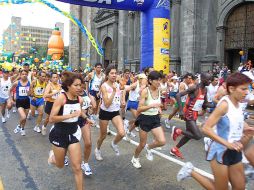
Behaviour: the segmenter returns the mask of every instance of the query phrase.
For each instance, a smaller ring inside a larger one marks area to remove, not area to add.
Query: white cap
[[[170,79],[174,80],[178,80],[178,77],[176,76],[174,76]]]

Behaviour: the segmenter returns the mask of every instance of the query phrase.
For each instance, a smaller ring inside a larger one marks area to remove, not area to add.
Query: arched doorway
[[[246,58],[252,60],[253,63],[254,61],[254,3],[247,3],[239,6],[234,9],[228,17],[227,22],[226,20],[225,41],[225,62],[229,67],[230,69],[235,70],[237,69],[241,60],[240,58],[239,51],[243,49],[245,53],[246,51]]]
[[[104,68],[108,68],[107,67],[112,61],[112,54],[113,42],[111,38],[109,37],[107,37],[104,41],[103,45],[104,47]]]

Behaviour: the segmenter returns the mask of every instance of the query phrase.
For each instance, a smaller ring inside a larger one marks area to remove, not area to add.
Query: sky
[[[38,3],[28,3],[30,4],[14,5],[8,5],[0,6],[0,41],[2,38],[2,34],[4,30],[8,27],[11,22],[11,17],[14,16],[21,17],[21,25],[28,26],[36,26],[40,27],[51,28],[53,29],[56,22],[60,22],[64,23],[64,42],[65,46],[69,46],[69,24],[70,20],[66,17],[64,16],[60,13],[42,4]],[[70,7],[70,5],[68,4],[57,1],[51,0],[47,0],[52,3],[61,10],[69,13]]]

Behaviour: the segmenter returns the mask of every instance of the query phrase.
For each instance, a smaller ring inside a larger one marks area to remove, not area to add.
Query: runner
[[[242,160],[242,151],[243,146],[240,141],[244,132],[253,134],[253,128],[249,127],[244,121],[243,113],[239,103],[248,95],[248,86],[251,81],[248,77],[240,73],[235,73],[227,78],[227,91],[229,95],[222,98],[219,102],[216,108],[212,113],[206,122],[203,129],[204,133],[212,139],[213,139],[213,143],[211,144],[207,155],[207,159],[210,163],[215,180],[213,181],[195,172],[193,165],[189,162],[180,170],[177,177],[179,181],[191,176],[197,181],[206,189],[216,189],[220,190],[229,189],[228,184],[229,182],[233,189],[245,190],[245,178]],[[217,132],[214,132],[214,126],[216,126]]]
[[[131,161],[135,168],[142,168],[139,159],[139,155],[145,147],[146,153],[146,158],[151,161],[153,160],[153,155],[151,149],[165,145],[166,142],[163,130],[160,123],[160,118],[159,114],[161,113],[161,97],[159,88],[160,86],[161,74],[156,71],[152,71],[148,76],[148,80],[149,86],[142,91],[139,103],[138,112],[142,114],[138,116],[138,120],[140,128],[139,137],[140,135],[140,143],[136,149]],[[146,144],[147,140],[148,132],[151,131],[154,137],[154,141],[150,144]]]
[[[182,92],[188,89],[189,87],[189,86],[193,85],[193,82],[194,78],[193,74],[189,73],[187,73],[184,77],[184,78],[183,82],[180,83],[179,88],[179,92]],[[165,124],[166,128],[170,129],[171,128],[170,123],[172,118],[176,115],[179,110],[179,107],[177,102],[176,102],[173,108],[173,111],[169,114],[168,119],[165,120]],[[185,105],[185,103],[187,99],[187,95],[186,95],[182,97],[181,98],[181,102],[183,108]]]
[[[171,104],[169,105],[173,106],[176,102],[176,94],[178,93],[179,89],[178,77],[176,76],[174,76],[170,79],[173,81],[169,83],[170,93],[169,91],[169,96]]]
[[[175,142],[180,135],[184,135],[182,138],[175,147],[170,150],[170,154],[179,158],[183,159],[182,153],[180,152],[179,148],[183,146],[185,144],[191,139],[199,140],[202,138],[202,134],[198,126],[197,125],[196,121],[198,117],[198,113],[207,107],[214,107],[214,105],[210,105],[207,101],[207,91],[206,86],[208,86],[211,78],[210,74],[206,73],[202,73],[201,76],[201,83],[197,85],[194,85],[189,88],[185,91],[178,93],[176,96],[179,107],[179,112],[180,118],[185,120],[186,124],[186,131],[182,131],[182,130],[175,127],[172,128],[172,134],[171,136]],[[181,101],[181,97],[186,96],[184,95],[188,95],[184,108],[184,110]]]
[[[76,185],[76,189],[81,190],[83,189],[83,177],[81,167],[81,157],[82,155],[80,142],[81,135],[81,131],[78,125],[78,118],[81,114],[81,105],[83,104],[83,100],[79,96],[81,89],[81,84],[82,78],[79,74],[75,74],[70,72],[65,72],[66,77],[62,84],[62,87],[65,92],[59,95],[58,97],[54,102],[53,107],[50,114],[49,121],[54,124],[49,134],[49,139],[52,144],[52,149],[49,154],[48,163],[53,164],[59,168],[63,168],[65,156],[68,151],[71,162],[72,169],[74,174]]]
[[[49,121],[49,116],[52,109],[53,104],[54,102],[60,94],[62,89],[60,84],[58,83],[59,79],[59,77],[57,73],[52,73],[51,76],[51,82],[48,83],[45,90],[43,97],[45,100],[46,101],[45,110],[46,115],[43,126],[42,127],[42,135],[46,135],[47,131],[47,129],[46,128]]]
[[[82,118],[84,117],[79,117],[79,121],[78,122],[81,129],[83,141],[84,143],[84,161],[82,161],[81,167],[85,175],[90,176],[88,175],[92,175],[92,171],[88,163],[91,153],[92,148],[91,133],[91,128],[93,124],[93,121],[88,118],[89,110],[91,106],[91,100],[85,90],[85,83],[82,82],[82,91],[80,95],[83,99],[82,112],[86,115],[87,119]]]
[[[14,133],[18,133],[20,132],[22,136],[25,136],[25,129],[24,129],[26,122],[26,120],[30,106],[30,100],[28,95],[29,95],[30,82],[28,80],[27,75],[28,77],[28,73],[26,70],[22,70],[20,74],[20,80],[14,82],[10,90],[11,93],[13,89],[16,88],[16,106],[18,110],[18,112],[20,116],[20,121],[16,128],[14,129]]]
[[[117,130],[117,134],[115,138],[111,143],[112,148],[118,157],[120,154],[119,149],[117,144],[121,141],[125,134],[124,132],[123,121],[119,111],[121,106],[125,106],[125,94],[123,93],[121,98],[121,93],[119,85],[116,82],[116,74],[117,70],[116,70],[115,66],[111,65],[107,67],[106,71],[106,75],[107,81],[102,84],[101,89],[101,97],[102,101],[99,114],[100,135],[97,141],[97,145],[95,151],[95,155],[96,159],[100,161],[103,160],[100,149],[102,144],[105,139],[107,135],[107,127],[110,120]]]
[[[91,100],[93,110],[93,114],[92,117],[95,121],[98,117],[97,117],[99,102],[100,98],[99,93],[100,87],[104,80],[104,75],[102,72],[102,64],[100,63],[96,63],[94,68],[94,72],[89,73],[87,77],[86,76],[86,81],[90,83],[89,84],[87,87],[87,91],[89,92],[89,96]]]
[[[9,112],[11,110],[12,106],[12,101],[9,95],[10,93],[10,89],[12,85],[12,79],[9,74],[9,71],[4,69],[1,71],[3,72],[3,76],[0,80],[0,105],[2,117],[2,123],[5,123],[6,121],[6,117],[8,118],[10,117]],[[7,114],[6,111],[6,107],[7,109]]]
[[[211,80],[211,82],[209,86],[207,88],[207,98],[208,102],[215,105],[214,101],[213,103],[214,97],[216,94],[218,90],[219,86],[218,84],[219,80],[217,76],[213,76]],[[210,113],[214,110],[212,107],[210,110],[209,108],[209,113]]]

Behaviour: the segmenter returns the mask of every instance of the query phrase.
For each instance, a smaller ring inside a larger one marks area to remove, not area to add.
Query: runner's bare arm
[[[109,98],[105,87],[105,86],[102,85],[101,88],[102,98],[105,104],[106,109],[107,108],[110,107],[111,103],[112,104],[116,91],[116,87],[112,89],[114,90],[113,91],[110,97]]]

